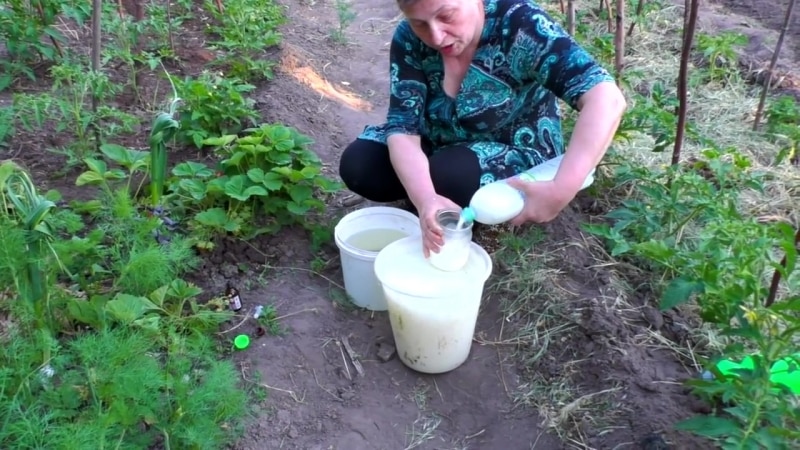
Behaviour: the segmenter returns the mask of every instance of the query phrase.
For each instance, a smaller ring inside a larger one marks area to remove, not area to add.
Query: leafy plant
[[[705,150],[703,159],[655,170],[623,164],[618,170],[619,182],[637,184],[637,194],[606,215],[610,222],[585,227],[606,240],[615,255],[630,258],[637,264],[662,275],[661,309],[670,309],[694,300],[704,321],[715,325],[728,344],[721,354],[710,357],[704,361],[715,379],[688,382],[699,396],[722,402],[717,416],[699,416],[680,423],[678,427],[716,440],[724,449],[769,448],[790,448],[800,442],[800,415],[785,385],[776,384],[771,379],[770,368],[797,350],[793,337],[800,329],[800,297],[795,296],[769,305],[770,290],[764,282],[776,269],[787,278],[795,268],[797,256],[795,228],[785,223],[765,223],[741,213],[740,196],[748,189],[762,189],[762,176],[749,170],[750,162],[735,151]],[[745,357],[752,357],[756,368],[737,372],[736,376],[726,376],[716,369],[716,363],[723,359],[739,360]],[[786,253],[783,265],[774,259],[775,248]]]
[[[744,35],[740,33],[730,32],[721,32],[713,35],[706,33],[698,33],[697,38],[697,49],[708,62],[709,67],[707,72],[710,79],[715,80],[724,80],[732,76],[738,76],[737,65],[738,61],[737,48],[748,44],[748,38]]]
[[[154,121],[149,139],[151,163],[150,167],[151,187],[151,196],[152,206],[158,206],[164,191],[164,187],[167,173],[167,150],[166,143],[172,140],[177,133],[179,132],[181,125],[175,118],[180,98],[174,97],[172,101],[168,112],[162,112],[157,115]]]
[[[184,102],[180,110],[180,128],[178,138],[199,148],[203,147],[203,141],[208,138],[237,133],[258,120],[258,114],[254,107],[254,101],[245,94],[254,90],[255,86],[230,77],[223,77],[221,73],[205,71],[196,78],[187,76],[185,80],[175,80],[177,94]]]
[[[197,225],[218,232],[228,232],[242,237],[267,232],[275,232],[283,226],[295,223],[307,224],[307,213],[323,211],[325,202],[315,197],[315,193],[331,193],[340,186],[323,174],[321,161],[309,147],[313,141],[293,128],[277,124],[264,124],[259,127],[245,130],[243,136],[229,135],[206,139],[203,144],[213,147],[216,155],[220,160],[215,170],[201,163],[189,162],[178,164],[173,170],[174,177],[169,182],[174,202],[182,205],[187,211],[195,211],[193,217]]]
[[[278,28],[287,22],[281,5],[272,0],[241,0],[227,3],[224,11],[220,11],[212,1],[206,0],[203,4],[216,20],[206,30],[212,36],[211,47],[221,50],[219,57],[210,64],[223,70],[229,75],[246,82],[251,82],[262,79],[270,80],[274,77],[273,68],[277,62],[264,55],[265,51],[279,44],[283,38]]]
[[[51,257],[56,256],[51,245],[54,238],[49,221],[50,212],[56,207],[55,203],[40,195],[28,173],[21,167],[11,161],[5,161],[0,166],[0,204],[3,208],[0,218],[4,227],[16,227],[21,233],[16,236],[21,237],[24,243],[21,247],[22,253],[16,256],[27,262],[21,267],[10,264],[11,272],[16,290],[33,312],[37,327],[46,341],[44,361],[49,360],[49,342],[53,337],[53,320],[49,310],[49,262]]]
[[[771,135],[772,139],[780,143],[781,149],[776,159],[776,164],[781,164],[785,159],[796,165],[800,165],[800,151],[797,150],[800,145],[800,127],[797,126],[800,121],[800,110],[794,97],[790,96],[781,96],[774,102],[769,105],[766,112],[766,131]]]

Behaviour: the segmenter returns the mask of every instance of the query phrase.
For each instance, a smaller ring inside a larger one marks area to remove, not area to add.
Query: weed
[[[347,44],[347,38],[345,32],[347,28],[354,20],[357,16],[357,12],[353,11],[352,6],[348,0],[335,0],[335,5],[338,21],[338,27],[331,31],[331,38],[336,42],[340,44]]]

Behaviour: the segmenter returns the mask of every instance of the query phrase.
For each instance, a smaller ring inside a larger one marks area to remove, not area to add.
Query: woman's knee
[[[340,157],[339,166],[339,175],[343,182],[349,189],[354,190],[353,188],[364,184],[369,175],[369,167],[374,162],[375,152],[381,150],[372,148],[374,143],[360,139],[354,139],[345,149]]]
[[[376,142],[360,139],[356,139],[344,149],[339,162],[339,176],[348,189],[357,194],[374,201],[392,201],[398,198],[398,186],[402,189],[389,158],[388,149],[385,145]]]

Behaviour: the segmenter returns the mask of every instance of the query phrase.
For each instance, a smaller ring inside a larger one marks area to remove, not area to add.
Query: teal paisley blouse
[[[486,18],[479,45],[456,98],[449,97],[443,89],[443,61],[440,53],[424,44],[412,31],[407,21],[401,21],[396,28],[390,48],[390,95],[387,119],[384,124],[367,126],[358,137],[386,144],[386,136],[397,133],[423,136],[435,151],[454,145],[467,146],[477,154],[482,170],[481,185],[512,176],[564,153],[564,147],[557,97],[575,109],[579,97],[598,83],[613,80],[610,74],[570,37],[541,7],[529,0],[484,0]]]

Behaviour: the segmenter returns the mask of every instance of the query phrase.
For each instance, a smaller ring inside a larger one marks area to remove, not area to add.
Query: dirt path
[[[395,356],[386,363],[379,358],[392,350],[391,331],[386,314],[351,311],[331,302],[331,284],[321,277],[303,271],[289,270],[271,278],[267,285],[243,292],[247,307],[257,301],[274,303],[280,314],[308,311],[280,320],[288,331],[283,337],[264,337],[242,356],[244,363],[263,374],[261,382],[293,393],[271,390],[263,419],[249,429],[236,449],[384,449],[529,448],[537,439],[541,448],[558,448],[560,442],[542,432],[527,412],[512,412],[511,392],[519,383],[511,364],[499,364],[507,356],[495,347],[474,345],[469,361],[456,372],[434,377],[411,373]],[[288,123],[312,135],[317,141],[316,149],[334,172],[341,148],[369,122],[381,121],[385,113],[388,81],[388,46],[397,12],[394,2],[354,1],[351,9],[359,14],[349,29],[347,46],[332,42],[327,35],[338,25],[335,7],[319,2],[286,1],[291,18],[285,32],[282,75],[260,97],[270,107],[266,119]],[[308,267],[312,258],[305,242],[282,239],[282,247],[261,250],[279,255],[279,259],[294,267]],[[489,336],[497,336],[500,314],[495,305],[489,304],[482,313],[476,330]],[[346,337],[363,364],[364,376],[359,377],[351,364],[345,369],[340,341]],[[331,264],[325,272],[340,283],[335,250],[330,252]]]
[[[274,303],[280,315],[306,311],[280,321],[289,331],[282,337],[264,337],[240,357],[248,370],[256,369],[263,374],[262,381],[272,387],[263,416],[235,448],[240,449],[496,449],[555,449],[565,447],[558,433],[577,433],[575,438],[595,448],[612,448],[621,443],[636,444],[691,413],[692,405],[677,382],[690,375],[667,349],[648,345],[651,325],[645,318],[653,310],[640,298],[623,314],[615,309],[623,293],[614,284],[617,277],[597,265],[593,253],[600,250],[577,228],[583,217],[578,204],[546,229],[547,243],[541,250],[557,263],[542,272],[552,275],[548,294],[542,294],[541,310],[530,316],[519,314],[504,320],[498,295],[486,300],[475,331],[489,341],[501,341],[516,328],[532,327],[530,333],[542,333],[542,340],[528,339],[524,345],[551,346],[544,356],[522,368],[514,349],[532,359],[538,348],[517,349],[509,345],[474,345],[468,362],[454,372],[434,377],[414,374],[395,357],[383,363],[377,354],[393,342],[387,316],[332,307],[330,282],[304,271],[290,270],[270,274],[266,287],[254,284],[244,292],[246,307],[262,301]],[[329,31],[337,26],[336,11],[330,4],[289,1],[290,22],[286,29],[281,76],[261,94],[266,119],[292,124],[317,139],[316,149],[334,172],[341,149],[368,123],[384,119],[388,81],[388,46],[398,12],[393,2],[354,1],[352,8],[359,15],[349,28],[346,48],[328,40]],[[304,268],[313,260],[306,242],[282,238],[259,246],[278,265]],[[347,338],[364,365],[364,377],[356,377],[353,366],[346,369],[337,339]],[[341,283],[336,251],[329,248],[327,275]],[[667,317],[667,328],[683,326],[681,317]],[[556,317],[547,320],[550,299],[558,305]],[[676,444],[692,446],[694,441],[669,434]],[[554,329],[563,331],[556,342],[549,342]],[[512,276],[497,269],[492,280]],[[527,296],[523,302],[537,302]]]

